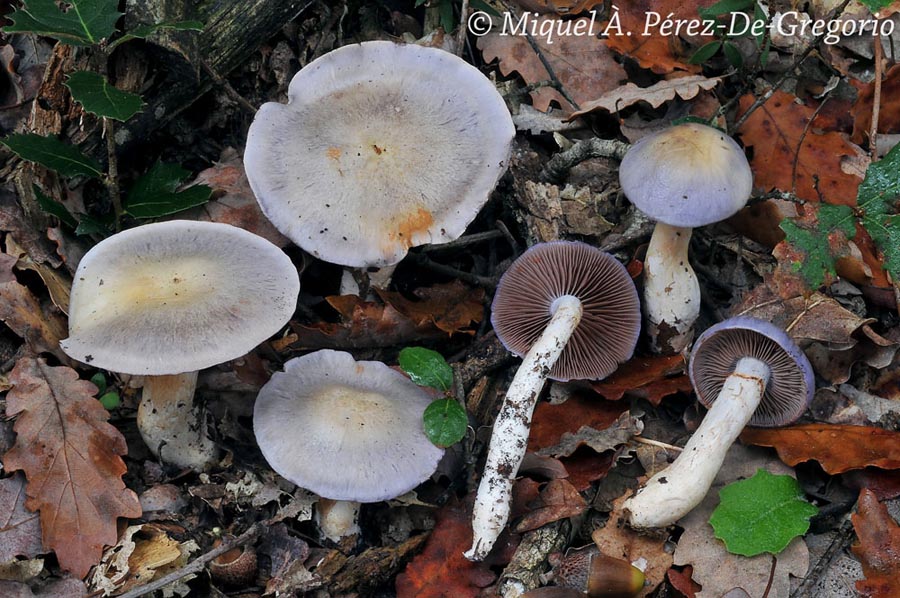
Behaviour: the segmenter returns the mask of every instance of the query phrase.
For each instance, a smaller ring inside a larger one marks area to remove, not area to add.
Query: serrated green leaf
[[[76,147],[54,138],[33,134],[14,134],[0,140],[0,144],[4,145],[23,159],[38,163],[67,177],[84,176],[95,178],[103,177],[102,167],[98,162],[86,156]]]
[[[421,386],[431,387],[446,392],[450,390],[453,382],[453,372],[451,367],[440,353],[421,347],[408,347],[400,351],[399,358],[399,365],[402,370],[409,375],[411,380]]]
[[[468,424],[467,414],[461,405],[452,398],[434,400],[426,409],[423,416],[425,434],[432,443],[439,447],[447,447],[459,441],[465,436]]]
[[[691,64],[700,64],[711,58],[718,51],[722,44],[722,41],[718,40],[717,41],[713,41],[703,45],[689,58],[688,62]]]
[[[795,268],[812,288],[819,288],[824,282],[826,276],[836,276],[836,260],[829,243],[829,235],[836,231],[844,232],[848,239],[854,237],[856,232],[853,210],[848,206],[820,204],[818,208],[817,222],[818,228],[812,231],[800,227],[791,219],[785,219],[779,225],[786,235],[785,241],[798,250],[806,254],[806,259],[794,264]]]
[[[895,0],[860,0],[860,3],[867,7],[871,12],[876,13],[882,9],[887,7]]]
[[[857,204],[862,214],[861,223],[884,256],[884,267],[891,275],[894,280],[900,280],[900,218],[896,214],[896,204],[900,196],[900,146],[896,146],[879,161],[873,163],[868,167],[865,178],[858,190]]]
[[[205,185],[194,185],[182,191],[176,191],[191,173],[179,165],[157,162],[150,171],[136,182],[129,193],[124,208],[125,212],[136,218],[152,218],[169,215],[205,203],[209,198],[212,192],[211,188]]]
[[[42,210],[51,215],[55,216],[64,224],[73,229],[77,227],[78,222],[64,206],[43,193],[37,186],[33,186],[33,190],[38,203]]]
[[[79,46],[86,46],[98,43],[113,34],[116,30],[115,25],[122,14],[118,10],[118,0],[66,0],[62,8],[53,0],[27,0],[22,6],[6,17],[14,22],[2,30],[7,33],[20,32],[28,32],[55,38],[66,43]]]
[[[750,557],[764,553],[778,554],[796,537],[808,532],[810,518],[818,513],[818,508],[805,500],[796,479],[787,475],[774,475],[760,468],[752,478],[730,484],[719,490],[720,503],[711,516],[709,522],[714,527],[715,536],[725,543],[728,552]]]
[[[140,25],[127,32],[121,37],[112,42],[109,47],[110,51],[121,44],[134,39],[144,39],[161,30],[192,31],[202,31],[204,24],[200,21],[170,21],[153,24]]]
[[[143,101],[139,95],[122,91],[109,84],[105,77],[97,73],[89,71],[76,71],[69,75],[65,85],[70,89],[74,99],[82,105],[86,111],[101,117],[105,117],[124,122],[142,109]]]

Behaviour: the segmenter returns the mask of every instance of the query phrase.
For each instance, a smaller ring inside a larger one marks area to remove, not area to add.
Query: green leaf
[[[136,182],[128,195],[124,211],[136,218],[153,218],[172,214],[205,203],[209,198],[212,192],[211,188],[205,185],[195,185],[179,192],[178,188],[191,173],[179,165],[157,162],[150,171]]]
[[[192,31],[202,31],[204,24],[200,21],[186,20],[188,21],[170,21],[153,24],[140,25],[129,31],[109,45],[110,51],[121,44],[134,39],[145,39],[151,35],[161,30]]]
[[[688,62],[691,64],[700,64],[711,58],[712,56],[716,54],[722,44],[722,41],[716,40],[708,43],[702,46],[689,58]]]
[[[454,8],[451,0],[440,0],[439,11],[441,25],[445,32],[449,34],[455,29],[457,22],[454,16]]]
[[[448,398],[433,401],[426,409],[423,416],[425,434],[432,443],[439,447],[444,448],[456,443],[465,436],[468,424],[467,414],[463,408],[456,400]]]
[[[101,394],[105,392],[107,388],[107,381],[105,375],[101,372],[97,372],[91,377],[90,382],[94,384],[98,389],[98,393]]]
[[[73,229],[77,227],[78,222],[67,209],[63,205],[44,194],[37,186],[32,186],[39,206],[47,213],[56,217],[64,224]]]
[[[119,394],[114,391],[106,393],[99,397],[101,404],[105,409],[110,410],[117,408],[121,405],[121,400]]]
[[[900,280],[900,216],[896,215],[896,204],[900,196],[900,146],[895,146],[884,158],[871,164],[867,170],[865,178],[858,190],[857,204],[862,214],[862,224],[884,256],[884,267],[891,275],[894,280]]]
[[[4,145],[23,159],[40,164],[68,177],[83,176],[98,178],[103,176],[102,166],[94,160],[86,156],[76,147],[59,140],[54,137],[46,137],[34,134],[14,134],[0,140],[0,144]]]
[[[411,380],[421,386],[431,387],[446,392],[450,390],[453,382],[453,372],[451,367],[440,353],[421,347],[408,347],[400,351],[399,358],[399,367],[409,375]]]
[[[139,95],[121,91],[109,84],[105,77],[97,73],[88,71],[76,71],[69,75],[65,84],[70,90],[74,99],[82,105],[86,111],[101,117],[111,118],[120,121],[126,121],[142,109],[143,101]]]
[[[744,11],[753,6],[756,0],[721,0],[708,7],[698,9],[698,13],[702,18],[707,19],[734,12]]]
[[[867,7],[871,12],[875,13],[879,11],[884,8],[888,7],[894,0],[860,0],[860,3]]]
[[[488,4],[482,0],[470,0],[469,6],[474,10],[479,11],[485,12],[494,17],[502,17],[501,13]]]
[[[764,553],[778,554],[796,537],[805,534],[809,527],[809,518],[818,513],[818,509],[804,499],[798,483],[793,477],[786,475],[774,475],[760,468],[752,478],[730,484],[719,490],[720,503],[709,518],[716,537],[724,541],[728,552],[749,557]]]
[[[28,32],[55,38],[72,45],[85,46],[96,44],[113,34],[116,30],[115,25],[122,14],[118,10],[118,0],[67,0],[60,7],[55,0],[26,0],[21,7],[6,17],[13,21],[12,25],[2,28],[5,33]]]
[[[75,230],[75,235],[98,235],[106,238],[110,233],[114,218],[111,214],[107,220],[86,214],[81,214],[78,224]]]
[[[743,66],[743,57],[738,48],[733,43],[726,41],[723,45],[723,53],[730,64],[736,68],[739,68]]]
[[[836,260],[829,242],[829,235],[839,231],[849,239],[855,236],[856,232],[853,210],[849,206],[819,204],[817,218],[817,230],[810,230],[801,227],[791,219],[785,219],[779,225],[786,235],[785,241],[799,251],[805,254],[806,259],[793,263],[794,267],[812,288],[818,288],[824,284],[826,276],[836,277]]]

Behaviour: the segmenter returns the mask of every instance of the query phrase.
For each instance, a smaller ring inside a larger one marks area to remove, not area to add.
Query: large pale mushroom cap
[[[619,173],[621,186],[628,199],[643,212],[655,220],[674,226],[692,228],[725,220],[744,206],[752,191],[752,173],[744,152],[732,138],[715,128],[695,123],[686,123],[669,128],[642,138],[630,148],[621,163]]]
[[[296,74],[289,87],[289,104],[267,103],[260,108],[249,130],[244,160],[249,181],[264,212],[280,231],[305,250],[326,261],[353,267],[383,266],[401,261],[411,246],[449,241],[459,237],[486,201],[506,167],[515,130],[508,109],[490,81],[473,66],[443,50],[383,41],[371,41],[334,50],[311,63]]]
[[[185,221],[171,221],[140,226],[109,237],[90,250],[80,261],[72,288],[69,317],[69,338],[60,342],[62,349],[76,360],[111,371],[143,375],[174,374],[202,369],[242,356],[276,332],[287,322],[295,310],[299,289],[299,276],[289,258],[273,244],[247,231],[225,224]]]
[[[423,414],[431,399],[427,394],[404,376],[380,362],[355,361],[350,354],[331,350],[321,350],[286,362],[284,372],[276,373],[260,391],[254,409],[254,432],[264,456],[273,469],[287,479],[326,498],[362,502],[376,502],[396,497],[414,488],[431,476],[444,452],[432,444],[423,432]]]

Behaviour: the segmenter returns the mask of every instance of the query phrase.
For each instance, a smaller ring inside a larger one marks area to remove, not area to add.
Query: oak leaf
[[[34,557],[42,552],[40,523],[37,515],[26,510],[25,505],[25,480],[23,476],[17,474],[11,477],[0,480],[0,563],[8,562],[17,556]]]
[[[521,533],[536,529],[552,522],[579,515],[585,511],[588,507],[587,503],[572,484],[564,479],[556,479],[550,481],[542,490],[536,504],[530,505],[532,509],[521,518],[515,525],[515,531]]]
[[[820,424],[806,424],[778,429],[747,428],[741,435],[742,443],[775,448],[781,460],[791,466],[810,460],[816,460],[826,472],[832,475],[870,466],[886,469],[900,469],[900,433],[876,427]]]
[[[393,307],[420,327],[430,324],[448,334],[473,331],[465,330],[473,324],[481,321],[484,315],[483,301],[484,293],[483,288],[472,289],[457,281],[417,289],[413,292],[421,301],[411,301],[399,293],[387,291],[375,288],[376,292],[383,301]]]
[[[14,388],[7,394],[7,417],[18,416],[14,428],[17,435],[16,445],[2,458],[8,471],[23,470],[28,478],[26,509],[40,512],[43,546],[55,551],[61,567],[83,578],[91,567],[99,562],[104,545],[114,545],[117,540],[117,517],[140,517],[141,509],[136,494],[125,487],[121,479],[126,469],[121,457],[127,450],[124,438],[115,428],[107,423],[108,413],[93,396],[97,388],[89,382],[80,380],[76,371],[67,367],[50,367],[42,360],[23,358],[18,361],[9,378]]]
[[[605,110],[612,113],[642,101],[649,103],[652,107],[656,108],[678,96],[682,99],[687,100],[694,98],[701,90],[710,90],[716,87],[722,79],[721,77],[707,78],[701,75],[691,75],[667,80],[662,80],[648,87],[639,87],[630,81],[623,86],[604,94],[598,98],[581,105],[581,109],[570,115],[573,119],[594,111]]]
[[[861,561],[865,579],[856,582],[856,588],[862,598],[893,598],[900,595],[900,527],[888,512],[887,508],[881,503],[871,491],[863,489],[859,496],[857,513],[852,515],[851,519],[859,541],[852,546],[852,551]]]
[[[642,432],[644,424],[637,418],[632,416],[628,413],[623,413],[613,424],[601,430],[597,430],[587,426],[583,426],[574,433],[564,433],[557,445],[544,448],[538,451],[538,455],[547,455],[555,457],[570,456],[580,447],[586,445],[598,453],[612,450],[628,441]]]
[[[535,36],[533,40],[552,69],[557,80],[573,100],[580,105],[616,88],[627,78],[627,74],[608,47],[593,35],[554,35],[550,38]],[[501,31],[494,31],[478,39],[478,45],[487,63],[499,58],[499,71],[506,76],[517,71],[527,84],[548,83],[552,78],[541,59],[524,35],[501,35]],[[566,112],[575,108],[553,87],[545,85],[531,92],[532,102],[535,109],[546,113],[550,108],[550,103],[556,101]],[[554,26],[565,23],[567,27],[590,27],[590,19],[583,18],[572,21],[563,21],[547,16],[534,17],[533,24],[539,31],[549,26],[548,21]]]
[[[626,394],[643,398],[654,405],[659,405],[664,397],[680,392],[691,392],[692,388],[686,373],[684,358],[680,355],[671,356],[636,356],[618,368],[612,375],[601,381],[591,383],[591,388],[608,400],[617,401]]]
[[[597,399],[582,393],[573,393],[565,402],[558,404],[544,402],[538,403],[533,414],[531,430],[528,440],[527,451],[534,452],[557,444],[565,433],[576,433],[583,425],[596,429],[604,429],[616,422],[620,415],[627,411],[627,405]]]

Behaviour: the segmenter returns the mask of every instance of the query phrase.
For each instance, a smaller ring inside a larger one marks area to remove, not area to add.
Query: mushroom
[[[357,532],[356,519],[360,503],[378,502],[396,497],[413,489],[432,475],[444,452],[428,440],[423,429],[423,413],[432,400],[427,393],[400,373],[379,362],[355,361],[349,353],[330,350],[321,350],[285,362],[284,372],[276,373],[260,390],[254,409],[254,431],[259,447],[270,466],[284,478],[327,499],[319,504],[319,518],[324,536],[335,541]]]
[[[299,276],[290,259],[273,244],[249,232],[226,224],[177,220],[140,226],[114,235],[94,246],[80,261],[72,287],[69,317],[69,337],[59,344],[70,357],[92,366],[115,372],[146,376],[136,422],[149,449],[163,460],[179,466],[200,470],[215,462],[218,450],[207,434],[206,425],[192,407],[198,370],[240,357],[277,332],[293,314],[299,292]]]
[[[744,206],[752,190],[752,173],[744,153],[734,140],[715,128],[694,123],[675,126],[642,138],[629,149],[622,161],[619,173],[621,187],[630,201],[643,212],[657,221],[646,255],[644,266],[644,282],[643,307],[652,346],[655,352],[678,353],[689,345],[693,335],[693,325],[699,315],[700,291],[696,276],[688,261],[688,251],[692,228],[722,221],[735,213]]]
[[[344,46],[317,59],[298,72],[289,85],[289,104],[266,103],[259,109],[249,131],[244,159],[249,183],[264,213],[283,234],[317,258],[340,265],[368,268],[396,265],[411,247],[429,243],[444,243],[458,238],[483,206],[506,167],[515,130],[509,111],[493,84],[477,69],[456,56],[438,49],[381,41]]]
[[[637,292],[627,270],[612,256],[581,242],[556,241],[535,245],[520,256],[501,277],[492,306],[492,323],[499,339],[512,352],[524,358],[510,385],[495,422],[484,472],[478,489],[473,516],[473,546],[465,555],[472,560],[482,560],[488,553],[508,520],[512,482],[524,456],[533,410],[546,380],[599,379],[607,376],[632,355],[640,331],[640,313]]]
[[[726,320],[708,329],[694,344],[688,372],[699,401],[710,409],[701,424],[674,462],[651,478],[637,494],[626,501],[623,507],[630,524],[637,528],[655,528],[670,525],[688,513],[703,500],[723,462],[727,451],[748,423],[755,426],[775,427],[791,423],[803,413],[811,400],[815,389],[813,370],[805,355],[785,332],[769,322],[745,316]]]

